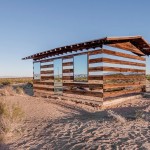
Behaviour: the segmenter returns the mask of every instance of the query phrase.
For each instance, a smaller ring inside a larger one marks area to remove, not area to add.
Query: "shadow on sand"
[[[144,110],[148,106],[147,104],[141,107],[138,106],[134,107],[131,106],[119,108],[110,109],[125,118],[128,121],[124,124],[115,120],[107,114],[107,110],[93,112],[89,112],[79,107],[59,101],[54,101],[50,100],[50,101],[46,100],[49,103],[55,104],[65,109],[58,110],[63,113],[68,113],[66,110],[70,110],[68,115],[68,116],[63,118],[52,120],[46,120],[42,122],[37,122],[31,132],[30,135],[26,135],[26,141],[23,136],[15,146],[15,147],[24,149],[25,148],[29,148],[37,150],[43,149],[58,150],[74,150],[87,149],[91,150],[103,149],[101,150],[110,149],[131,149],[135,148],[140,149],[147,149],[147,142],[150,137],[149,130],[150,130],[145,122],[138,122],[138,125],[136,125],[136,112],[139,110]]]

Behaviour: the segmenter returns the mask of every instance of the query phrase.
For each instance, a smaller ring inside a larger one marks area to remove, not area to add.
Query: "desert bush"
[[[33,82],[28,82],[27,85],[27,87],[32,88],[33,86]]]
[[[31,82],[32,84],[32,79],[34,78],[26,77],[24,78],[0,78],[0,84],[4,84],[5,86],[5,84],[7,85],[10,84],[8,85],[13,84],[22,83],[26,83]]]
[[[22,121],[24,114],[20,106],[18,105],[20,104],[15,104],[11,105],[3,102],[4,101],[0,101],[0,139],[1,141],[5,139],[4,138],[8,136],[11,136],[16,133],[14,132],[19,132],[20,127],[19,129],[20,124]]]
[[[150,75],[148,75],[146,76],[147,80],[150,80]]]
[[[126,122],[126,119],[120,115],[119,115],[116,113],[110,110],[108,110],[109,117],[110,116],[111,116],[119,122],[124,123]]]
[[[14,90],[12,86],[6,86],[1,89],[0,90],[0,95],[3,96],[14,96],[16,93]]]
[[[136,111],[136,119],[142,119],[146,121],[150,121],[150,106],[146,107],[144,110],[140,110]]]
[[[24,91],[22,87],[17,87],[16,89],[16,93],[19,94],[23,95],[24,93]]]
[[[5,81],[0,83],[3,84],[1,85],[7,86],[11,84],[11,82],[9,81]]]

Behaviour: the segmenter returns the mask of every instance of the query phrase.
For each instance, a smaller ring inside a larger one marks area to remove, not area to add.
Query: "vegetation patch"
[[[2,142],[5,138],[10,137],[12,137],[14,134],[19,132],[19,134],[21,130],[20,126],[21,128],[21,123],[23,119],[24,113],[18,103],[16,104],[11,105],[11,104],[5,102],[5,99],[2,99],[1,97],[0,102],[0,141]]]
[[[28,77],[24,78],[0,78],[0,84],[3,85],[7,85],[21,83],[32,83],[32,79],[34,78]]]
[[[146,76],[147,80],[149,80],[150,82],[150,75],[148,75]]]
[[[24,89],[21,87],[17,87],[16,89],[16,93],[22,95],[24,94]]]

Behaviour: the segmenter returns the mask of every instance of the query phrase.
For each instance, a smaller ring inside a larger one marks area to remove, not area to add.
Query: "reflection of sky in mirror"
[[[75,75],[80,74],[86,74],[87,76],[87,55],[82,55],[80,56],[75,56],[74,59],[74,73]]]
[[[40,75],[41,77],[40,72],[40,62],[36,62],[38,63],[34,63],[34,79],[40,79]]]
[[[34,74],[40,74],[40,63],[34,63]]]
[[[59,76],[57,75],[62,76],[62,59],[58,59],[54,60],[54,76]]]

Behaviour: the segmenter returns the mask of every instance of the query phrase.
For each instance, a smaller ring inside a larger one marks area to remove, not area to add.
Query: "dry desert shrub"
[[[17,87],[15,90],[17,94],[23,95],[24,93],[24,91],[22,87]]]
[[[21,77],[23,78],[19,77],[21,78],[0,78],[0,84],[7,85],[21,83],[26,83],[31,82],[32,84],[32,79],[34,78],[28,77]]]
[[[108,110],[108,112],[109,116],[113,117],[115,119],[119,122],[124,123],[126,122],[126,119],[120,115],[119,115],[111,110]]]
[[[10,137],[14,135],[15,133],[20,132],[20,126],[23,119],[24,114],[20,106],[18,105],[20,104],[16,104],[10,105],[9,103],[3,102],[5,101],[4,99],[2,100],[1,98],[0,103],[0,139],[1,141],[7,137]]]
[[[9,81],[4,81],[0,83],[4,86],[7,86],[11,84],[11,82]]]
[[[5,86],[1,89],[0,90],[0,95],[3,96],[14,96],[16,94],[12,86]]]
[[[4,86],[4,87],[0,89],[0,96],[15,96],[16,94],[23,95],[24,94],[24,90],[23,87],[18,87],[14,88],[11,86]]]
[[[136,111],[136,119],[142,119],[146,121],[150,121],[150,106],[146,107],[144,110],[140,110]]]

